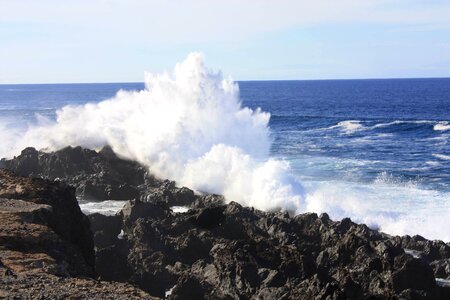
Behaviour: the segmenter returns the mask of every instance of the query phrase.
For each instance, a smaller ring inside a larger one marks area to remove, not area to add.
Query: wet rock
[[[70,146],[61,150],[49,153],[38,151],[33,148],[25,148],[20,155],[10,160],[2,160],[2,167],[9,169],[22,176],[38,177],[63,181],[75,187],[77,196],[82,199],[89,200],[122,200],[133,199],[139,197],[141,191],[153,186],[155,183],[159,183],[155,178],[148,174],[146,168],[137,163],[117,157],[110,147],[105,147],[99,152],[79,147],[71,147]]]
[[[363,224],[356,224],[348,218],[335,222],[326,214],[307,213],[294,216],[285,211],[264,212],[232,202],[227,203],[222,196],[195,193],[187,188],[178,188],[175,182],[168,180],[156,180],[136,163],[121,160],[108,147],[98,153],[80,148],[68,148],[55,153],[45,154],[29,148],[12,162],[2,161],[29,174],[42,174],[48,172],[68,179],[84,194],[94,194],[101,198],[121,194],[136,198],[128,202],[119,215],[110,217],[95,215],[90,216],[96,251],[95,268],[100,279],[132,283],[144,291],[158,297],[164,297],[169,290],[172,299],[408,299],[448,299],[449,288],[441,278],[436,282],[435,277],[448,278],[449,245],[439,241],[429,241],[419,236],[392,237],[371,229]],[[44,257],[33,261],[32,270],[49,269],[54,276],[70,276],[70,264]],[[40,224],[62,206],[56,201],[26,214],[27,218]],[[25,194],[15,187],[7,190],[4,195]],[[186,212],[174,213],[171,206],[187,206]],[[5,254],[0,259],[3,264],[10,257]],[[24,266],[13,267],[14,274]],[[71,236],[62,230],[59,236]]]

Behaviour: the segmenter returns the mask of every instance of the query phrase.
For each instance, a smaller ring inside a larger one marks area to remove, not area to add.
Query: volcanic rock
[[[9,171],[0,170],[0,244],[0,298],[15,299],[101,299],[109,298],[120,299],[154,299],[153,297],[129,284],[97,281],[89,277],[94,275],[94,253],[92,237],[88,220],[80,211],[74,193],[74,189],[60,182],[52,182],[47,180],[18,177]]]
[[[114,216],[90,215],[95,245],[95,268],[100,279],[130,283],[154,296],[172,299],[427,299],[449,299],[450,289],[448,268],[450,255],[450,245],[439,241],[429,241],[419,236],[393,237],[371,229],[363,224],[357,224],[348,218],[333,222],[328,215],[309,213],[291,216],[286,212],[264,212],[232,202],[227,203],[222,196],[195,193],[187,188],[178,188],[174,181],[154,179],[140,164],[118,158],[109,147],[97,152],[76,147],[50,153],[27,149],[16,159],[2,161],[3,165],[29,176],[57,177],[77,187],[77,193],[84,197],[95,194],[97,199],[110,199],[119,195],[124,199],[130,199],[121,212]],[[26,218],[37,219],[61,206],[56,203],[36,203],[50,206],[35,207]],[[73,243],[68,232],[58,227],[62,220],[53,216],[56,234]],[[51,268],[57,275],[69,268]],[[15,273],[8,271],[6,276],[13,278]],[[183,206],[184,210],[176,210],[174,206]],[[13,188],[8,195],[16,193]],[[40,267],[41,262],[32,264]]]
[[[22,176],[37,177],[63,181],[75,187],[77,196],[81,199],[88,200],[124,200],[138,198],[143,187],[153,186],[156,183],[160,184],[156,179],[148,174],[146,168],[136,162],[131,161],[119,158],[109,147],[105,147],[99,152],[79,147],[69,147],[50,153],[39,151],[33,148],[27,148],[22,151],[20,155],[9,160],[2,159],[0,166],[9,169]]]

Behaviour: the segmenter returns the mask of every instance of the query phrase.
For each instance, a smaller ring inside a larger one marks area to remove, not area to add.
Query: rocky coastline
[[[327,214],[318,215],[311,213],[292,216],[285,212],[264,212],[242,206],[234,202],[226,203],[220,195],[197,194],[185,187],[179,187],[172,181],[155,178],[139,163],[120,158],[107,146],[98,152],[80,147],[68,148],[47,154],[28,147],[12,160],[0,160],[0,298],[59,299],[68,298],[167,299],[450,299],[450,243],[431,241],[419,236],[389,236],[347,219],[332,221]],[[92,201],[113,200],[128,200],[123,209],[114,216],[98,214],[83,215],[76,198]]]

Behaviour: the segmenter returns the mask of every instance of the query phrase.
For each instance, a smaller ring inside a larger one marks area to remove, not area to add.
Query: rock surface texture
[[[145,188],[151,186],[157,185],[160,183],[147,173],[146,169],[139,164],[128,160],[124,160],[117,157],[110,147],[105,147],[98,152],[80,147],[67,147],[59,151],[48,153],[44,152],[40,152],[33,148],[25,148],[20,155],[10,160],[3,159],[0,163],[0,167],[9,169],[20,175],[34,177],[63,181],[75,187],[77,198],[86,200],[99,201],[108,199],[113,200],[127,200],[139,197]]]
[[[88,218],[82,214],[77,203],[73,188],[62,183],[39,179],[24,178],[14,175],[11,171],[0,170],[0,298],[15,299],[67,299],[108,298],[125,299],[129,298],[146,299],[153,299],[148,294],[130,284],[103,282],[92,279],[94,275],[94,264],[95,260],[92,235]]]
[[[59,177],[80,188],[91,178],[101,178],[112,188],[125,184],[136,188],[134,196],[116,216],[88,215],[94,237],[95,263],[91,263],[89,253],[80,251],[88,266],[94,265],[100,280],[129,283],[156,297],[175,299],[450,299],[450,287],[446,280],[450,279],[450,245],[440,241],[430,241],[418,236],[393,237],[370,229],[365,225],[353,223],[349,218],[334,222],[326,214],[318,215],[310,213],[293,216],[283,212],[264,212],[242,206],[234,202],[226,204],[222,197],[215,195],[199,195],[188,189],[176,187],[174,182],[157,180],[147,174],[144,168],[136,163],[118,159],[107,147],[104,153],[78,148],[68,148],[46,155],[28,147],[19,157],[1,163],[24,175],[51,177],[52,167],[45,165],[58,157],[59,164],[65,173]],[[52,204],[33,201],[25,209],[33,216],[47,212]],[[95,169],[114,174],[114,180],[107,180],[93,172],[91,162],[95,162]],[[27,167],[26,157],[33,157],[40,169]],[[88,166],[78,167],[77,163],[80,156],[89,157]],[[27,256],[16,260],[18,265],[28,265]],[[131,183],[119,178],[133,178],[137,174],[140,179]],[[129,166],[116,174],[112,171],[124,165]],[[72,178],[73,170],[77,170],[78,179]],[[50,258],[58,262],[58,258],[50,256],[48,264],[52,265]],[[22,245],[27,241],[19,241],[15,245]],[[136,289],[130,293],[145,293]],[[55,278],[66,278],[56,273]],[[6,220],[14,220],[10,215]],[[27,240],[37,240],[32,236]],[[66,266],[63,270],[72,270]]]

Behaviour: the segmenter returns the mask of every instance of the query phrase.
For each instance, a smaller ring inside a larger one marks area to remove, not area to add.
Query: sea
[[[238,81],[242,106],[270,113],[271,156],[289,163],[293,174],[305,188],[306,193],[326,200],[327,206],[321,201],[309,205],[308,210],[320,213],[327,212],[336,220],[348,216],[359,222],[363,222],[392,234],[420,234],[428,238],[450,241],[450,78],[436,79],[319,80],[295,81]],[[42,116],[49,119],[55,119],[57,110],[65,106],[99,102],[112,97],[120,90],[144,90],[144,83],[99,83],[95,84],[44,84],[0,85],[0,120],[3,132],[36,123]]]

